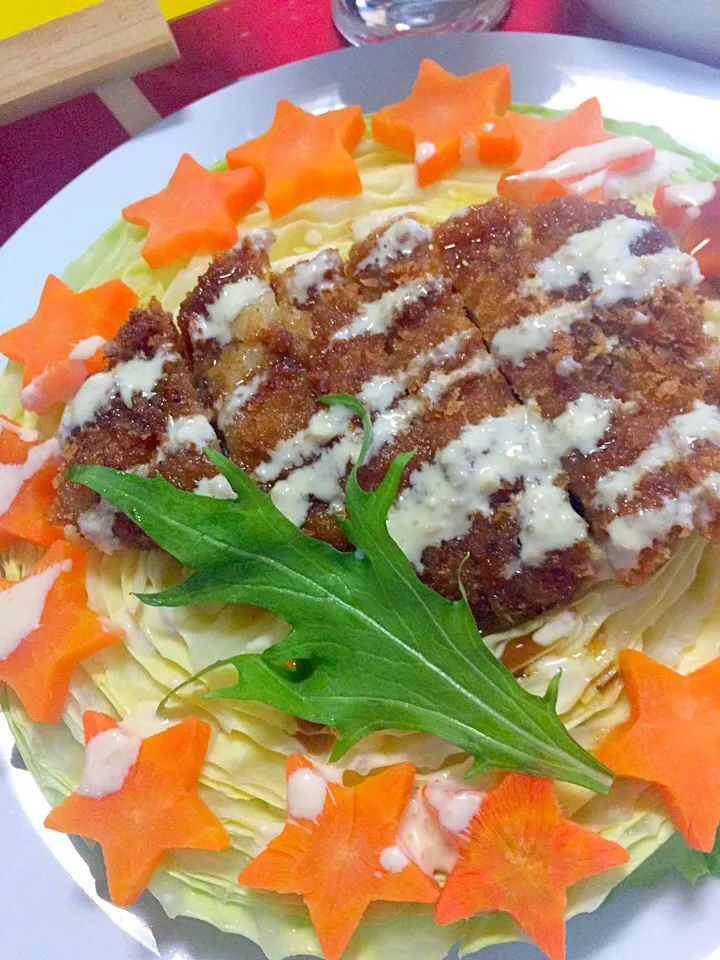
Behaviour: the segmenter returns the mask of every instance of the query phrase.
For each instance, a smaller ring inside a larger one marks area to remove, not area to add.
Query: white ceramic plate
[[[512,68],[515,99],[567,109],[596,94],[607,116],[661,125],[681,142],[720,159],[720,71],[653,52],[595,40],[528,34],[481,34],[399,41],[334,53],[243,80],[188,107],[109,155],[65,188],[0,249],[2,296],[0,330],[20,323],[33,313],[47,273],[58,273],[116,219],[122,206],[163,187],[182,152],[189,151],[204,164],[218,160],[228,148],[268,128],[277,98],[286,97],[315,112],[353,102],[370,111],[408,94],[421,57],[430,56],[458,74],[506,61]],[[196,921],[168,920],[149,894],[131,911],[108,904],[100,858],[64,837],[41,828],[47,808],[28,774],[11,761],[12,740],[0,720],[0,960],[148,960],[261,960],[261,952],[240,937],[224,934]],[[593,914],[570,923],[568,960],[720,960],[720,881],[701,882],[696,888],[671,880],[656,889],[628,891]],[[537,949],[512,943],[482,952],[482,960],[540,960]]]

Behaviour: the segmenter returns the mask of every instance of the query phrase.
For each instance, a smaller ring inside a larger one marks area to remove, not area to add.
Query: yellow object
[[[69,14],[98,4],[103,0],[34,0],[30,3],[20,3],[16,0],[0,0],[0,40],[13,36]]]
[[[98,5],[103,0],[33,0],[29,3],[20,3],[16,0],[0,0],[0,41],[7,38],[92,6]],[[160,0],[159,4],[165,19],[171,20],[213,4],[218,0]]]
[[[164,16],[168,21],[211,5],[218,0],[159,0],[159,4]]]

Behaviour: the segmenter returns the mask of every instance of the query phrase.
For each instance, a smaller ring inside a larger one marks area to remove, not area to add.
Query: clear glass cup
[[[449,31],[465,31],[490,30],[500,21],[510,7],[512,0],[331,0],[331,6],[336,27],[349,42],[356,45],[387,39],[397,36],[441,33]]]

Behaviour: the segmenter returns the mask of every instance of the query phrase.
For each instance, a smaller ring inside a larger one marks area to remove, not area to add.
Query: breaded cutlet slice
[[[545,203],[527,212],[503,199],[459,213],[435,230],[435,247],[475,319],[492,354],[519,400],[536,402],[546,420],[554,422],[574,404],[582,407],[585,419],[576,422],[574,431],[582,440],[585,426],[602,411],[608,424],[598,443],[567,450],[562,460],[570,486],[619,575],[629,584],[645,578],[667,560],[678,538],[696,529],[711,536],[719,521],[714,475],[720,468],[720,414],[713,402],[715,376],[701,360],[712,347],[703,331],[701,302],[693,290],[699,274],[693,258],[676,250],[668,235],[626,201],[593,205],[574,197]]]
[[[380,229],[352,249],[342,276],[333,250],[296,266],[272,282],[279,308],[305,311],[312,337],[282,361],[295,364],[295,376],[283,381],[269,373],[233,424],[234,456],[252,468],[255,480],[268,490],[277,506],[309,533],[343,548],[348,546],[332,515],[343,506],[343,486],[362,442],[359,421],[343,408],[324,408],[316,402],[327,393],[346,393],[362,398],[374,421],[375,445],[359,479],[366,488],[376,488],[396,453],[418,449],[402,480],[403,493],[395,514],[391,515],[391,530],[427,582],[453,598],[459,595],[458,577],[461,560],[470,552],[462,577],[479,624],[507,624],[573,597],[595,573],[585,524],[573,511],[558,475],[555,493],[571,517],[571,542],[546,553],[533,565],[521,565],[523,477],[507,462],[485,496],[466,497],[466,478],[455,478],[444,513],[416,495],[414,482],[448,446],[462,444],[466,427],[496,418],[502,426],[509,410],[526,448],[533,447],[531,424],[488,354],[479,331],[467,318],[461,299],[451,291],[430,249],[431,232],[416,221],[403,219]],[[256,463],[259,436],[253,414],[267,417],[269,409],[285,434],[278,443],[267,443],[262,459]],[[298,412],[297,396],[311,395],[313,404],[300,428],[290,432],[286,429]],[[477,450],[468,470],[481,468]]]
[[[107,345],[105,369],[87,380],[65,412],[62,427],[65,439],[62,457],[64,466],[98,464],[151,477],[158,472],[180,489],[221,496],[231,493],[203,451],[208,448],[219,449],[216,435],[200,404],[187,363],[184,345],[170,315],[164,312],[155,299],[144,309],[134,309],[114,340]],[[58,474],[54,522],[75,526],[79,532],[105,550],[124,545],[142,547],[153,545],[137,526],[88,488],[68,480],[63,469]]]

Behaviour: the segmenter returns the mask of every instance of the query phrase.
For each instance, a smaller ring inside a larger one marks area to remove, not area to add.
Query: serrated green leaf
[[[262,654],[233,657],[238,674],[237,683],[210,696],[263,702],[301,718],[335,727],[340,734],[332,759],[372,732],[390,729],[417,730],[442,737],[475,759],[475,769],[501,768],[547,776],[606,792],[613,775],[572,739],[555,712],[556,680],[544,699],[527,693],[483,642],[465,598],[452,603],[423,584],[387,530],[387,514],[411,453],[396,458],[378,489],[370,493],[359,487],[356,464],[346,485],[347,515],[337,521],[357,551],[344,553],[298,530],[242,470],[218,453],[208,455],[236,492],[237,500],[218,500],[181,492],[160,478],[148,479],[99,467],[75,467],[68,476],[96,491],[133,519],[152,539],[193,571],[186,581],[163,593],[141,596],[146,604],[178,607],[194,603],[252,603],[281,615],[293,628],[289,635]],[[343,395],[326,399],[348,405],[364,422],[366,452],[372,440],[369,418],[357,400]]]

